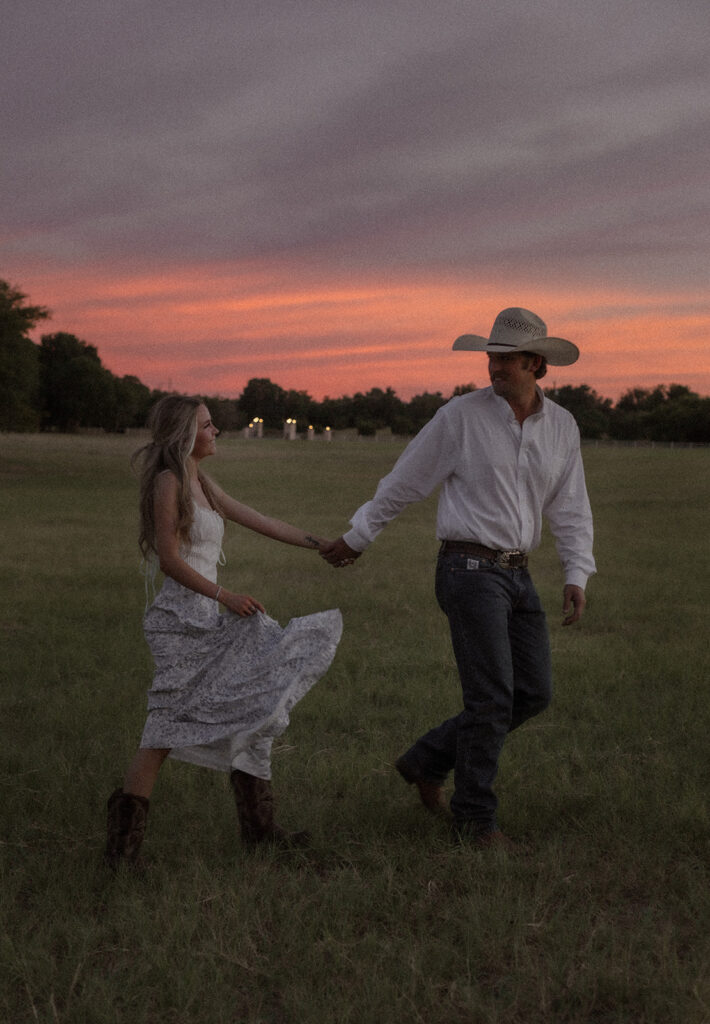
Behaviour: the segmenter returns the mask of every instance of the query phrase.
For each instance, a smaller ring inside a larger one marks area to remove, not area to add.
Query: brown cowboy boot
[[[449,811],[444,789],[440,782],[428,780],[420,775],[405,761],[404,757],[400,757],[395,763],[395,767],[403,779],[410,785],[414,784],[418,791],[421,802],[430,813],[439,816],[447,816]]]
[[[149,799],[124,792],[120,787],[112,793],[108,801],[107,832],[107,843],[104,858],[107,865],[115,872],[122,862],[133,868],[138,867],[139,855],[145,832],[149,803]]]
[[[287,847],[306,846],[310,840],[310,834],[306,831],[289,833],[274,822],[274,802],[271,782],[248,774],[235,768],[230,775],[243,841],[248,845],[255,845],[265,842]]]
[[[495,849],[511,854],[524,851],[520,845],[512,840],[497,828],[483,831],[472,822],[468,821],[452,822],[451,833],[453,842],[462,846],[469,846],[481,850]]]

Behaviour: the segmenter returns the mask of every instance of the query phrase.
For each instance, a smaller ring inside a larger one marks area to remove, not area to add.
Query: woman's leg
[[[141,846],[143,841],[149,808],[149,798],[163,762],[169,753],[169,749],[148,749],[140,748],[132,760],[125,777],[124,788],[115,790],[109,798],[107,808],[107,842],[104,856],[106,864],[116,872],[122,863],[134,868],[138,865]]]
[[[127,770],[124,781],[124,792],[149,800],[160,769],[170,750],[162,749],[140,748],[136,753]]]

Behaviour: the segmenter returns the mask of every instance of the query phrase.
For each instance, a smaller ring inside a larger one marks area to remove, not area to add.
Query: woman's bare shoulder
[[[154,483],[154,491],[156,496],[163,497],[175,496],[179,488],[179,481],[175,473],[169,469],[165,469],[156,475]]]

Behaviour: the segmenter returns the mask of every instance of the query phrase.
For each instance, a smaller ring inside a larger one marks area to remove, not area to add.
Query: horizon
[[[201,280],[202,301],[189,302],[176,296],[183,286],[183,278],[132,278],[125,283],[93,281],[97,291],[84,293],[85,279],[65,295],[63,276],[40,276],[35,287],[13,281],[30,303],[48,307],[51,315],[30,333],[36,343],[43,335],[65,331],[96,347],[104,366],[117,376],[134,375],[152,389],[237,399],[251,378],[268,378],[286,390],[306,391],[317,401],[390,387],[405,401],[426,391],[449,396],[458,385],[489,386],[485,353],[452,351],[453,340],[462,332],[487,334],[499,309],[487,298],[475,323],[464,322],[457,310],[466,304],[459,284],[398,286],[391,290],[370,282],[349,289],[344,285],[318,289],[317,285],[289,290],[253,289],[241,299],[226,295],[228,287]],[[601,397],[616,401],[631,388],[652,389],[661,385],[681,384],[704,396],[710,393],[710,370],[680,371],[675,352],[643,351],[643,338],[654,326],[647,312],[623,319],[615,333],[620,349],[605,353],[593,339],[600,332],[601,311],[590,306],[547,320],[548,334],[570,338],[581,348],[580,360],[568,367],[549,366],[543,387],[589,386]],[[353,321],[359,319],[359,336],[349,349],[338,342],[334,324],[339,317],[353,330]],[[697,349],[707,352],[701,340],[706,327],[691,316],[684,317],[683,332],[688,336],[697,324]],[[219,337],[216,330],[221,318],[243,329],[239,339]],[[298,332],[308,335],[312,316],[321,316],[321,331],[310,331],[317,341],[310,349]],[[176,342],[169,315],[171,307],[181,327],[181,340]],[[200,335],[213,316],[215,336],[206,339]],[[379,341],[392,320],[388,341]],[[436,297],[441,296],[441,315],[437,313]],[[45,299],[42,288],[57,297]]]

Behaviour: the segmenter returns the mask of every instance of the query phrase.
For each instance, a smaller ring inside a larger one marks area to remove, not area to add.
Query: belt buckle
[[[519,550],[514,550],[510,551],[501,551],[496,559],[499,566],[504,569],[509,569],[519,565],[522,554]]]

